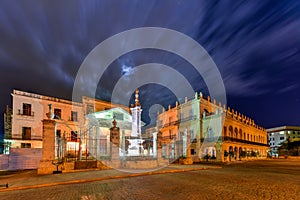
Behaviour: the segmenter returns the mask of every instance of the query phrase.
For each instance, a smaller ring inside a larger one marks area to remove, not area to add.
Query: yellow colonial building
[[[220,161],[227,161],[264,158],[267,156],[267,133],[265,129],[255,124],[253,120],[230,108],[210,100],[210,97],[204,98],[202,94],[199,95],[196,93],[194,98],[189,100],[186,97],[184,103],[180,104],[176,103],[174,107],[169,107],[158,114],[158,122],[157,126],[159,135],[159,140],[162,150],[162,156],[171,160],[179,158],[190,158],[189,163],[196,162],[206,159],[210,159]]]

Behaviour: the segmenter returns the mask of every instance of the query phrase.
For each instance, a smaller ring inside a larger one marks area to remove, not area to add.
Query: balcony
[[[250,141],[242,139],[234,138],[226,136],[224,137],[219,137],[205,138],[201,138],[201,142],[214,142],[219,141],[217,142],[226,141],[237,142],[247,144],[249,144],[263,146],[270,146],[267,144],[256,142]]]
[[[26,116],[32,116],[33,117],[34,116],[34,112],[33,112],[29,110],[24,110],[18,109],[18,111],[17,115]]]
[[[185,118],[181,118],[180,121],[181,122],[192,121],[197,119],[197,115],[192,115],[190,116]]]

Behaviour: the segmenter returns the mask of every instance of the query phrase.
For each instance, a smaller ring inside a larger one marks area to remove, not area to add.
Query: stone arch
[[[234,138],[237,138],[238,136],[238,130],[235,126],[234,133]]]
[[[242,149],[242,147],[239,147],[239,159],[241,159]]]
[[[229,161],[231,161],[231,159],[234,155],[234,150],[232,146],[229,146],[228,150],[229,156]]]
[[[234,150],[234,159],[236,160],[238,156],[238,149],[235,145]]]
[[[242,129],[240,127],[239,132],[239,139],[242,139]]]
[[[223,132],[225,138],[227,135],[227,127],[225,126],[223,128]]]
[[[233,128],[230,124],[229,129],[229,137],[233,137]]]

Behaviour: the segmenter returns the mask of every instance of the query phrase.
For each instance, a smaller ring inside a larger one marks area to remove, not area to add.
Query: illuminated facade
[[[227,161],[267,157],[267,133],[265,129],[255,124],[253,120],[229,108],[203,97],[201,93],[197,94],[189,101],[186,97],[184,102],[180,104],[176,102],[174,107],[170,107],[157,115],[157,126],[151,128],[141,135],[140,127],[145,124],[140,120],[141,110],[140,104],[136,101],[136,106],[131,108],[124,106],[87,97],[83,97],[81,103],[16,90],[12,92],[13,104],[11,116],[11,133],[6,135],[5,142],[7,144],[5,152],[9,153],[9,148],[42,148],[42,135],[43,129],[42,120],[47,119],[46,113],[53,113],[56,124],[56,138],[63,138],[64,143],[56,141],[55,146],[63,145],[59,149],[65,149],[62,154],[68,158],[87,156],[100,160],[101,157],[109,156],[111,152],[110,133],[114,116],[120,129],[120,156],[124,155],[126,138],[144,140],[143,148],[149,155],[156,154],[156,148],[160,152],[161,156],[171,162],[179,157],[190,158],[190,162],[196,162],[208,158],[220,161]],[[155,137],[155,141],[151,140]],[[134,120],[131,113],[134,115]]]
[[[49,105],[51,105],[52,112],[54,113],[54,118],[57,122],[56,131],[57,136],[65,138],[67,143],[66,148],[70,155],[68,156],[74,156],[81,147],[84,151],[86,147],[84,139],[87,137],[86,122],[85,116],[90,113],[98,112],[109,109],[112,107],[120,107],[127,111],[129,110],[128,107],[99,100],[87,97],[82,97],[82,103],[78,102],[74,102],[62,99],[26,92],[17,90],[13,90],[12,97],[12,110],[8,109],[5,113],[5,125],[6,129],[4,142],[5,146],[4,152],[8,154],[10,148],[42,148],[42,120],[47,118],[46,113],[49,113]]]
[[[253,120],[235,111],[220,104],[217,105],[215,101],[211,102],[210,98],[204,98],[200,92],[200,96],[196,93],[194,98],[190,100],[185,99],[185,102],[179,105],[176,101],[175,107],[170,107],[158,115],[158,129],[161,136],[162,151],[163,157],[171,159],[181,157],[191,157],[194,162],[200,161],[205,158],[209,158],[221,161],[228,161],[255,158],[263,158],[267,156],[267,134],[265,129],[255,124]]]
[[[125,110],[121,108],[114,108],[110,109],[92,113],[87,115],[87,124],[89,124],[90,128],[87,145],[88,152],[95,158],[99,161],[101,158],[110,156],[111,152],[110,153],[111,148],[110,137],[110,129],[112,126],[112,121],[116,118],[117,124],[120,129],[121,134],[119,138],[124,149],[125,146],[125,137],[129,137],[131,133],[132,119],[131,115]],[[120,155],[124,155],[124,150],[120,149]]]
[[[4,143],[10,148],[42,148],[42,120],[46,118],[46,114],[49,110],[49,104],[51,104],[55,115],[55,119],[58,119],[58,125],[56,130],[56,134],[64,134],[66,138],[69,138],[69,140],[76,134],[79,123],[83,123],[80,120],[83,118],[82,105],[81,103],[74,103],[70,101],[26,92],[17,90],[13,90],[12,97],[12,110],[11,131],[11,135],[5,137]],[[7,154],[9,149],[6,149]]]

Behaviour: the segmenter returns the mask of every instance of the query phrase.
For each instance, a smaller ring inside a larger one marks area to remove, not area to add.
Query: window
[[[73,131],[71,131],[71,141],[73,142],[77,142],[77,132]]]
[[[207,137],[210,138],[214,137],[213,136],[213,129],[212,128],[208,128],[208,133]]]
[[[56,133],[56,137],[60,138],[61,136],[61,130],[57,130]]]
[[[54,119],[61,119],[61,109],[56,109],[58,108],[54,109],[54,115],[55,113]]]
[[[195,155],[195,150],[193,149],[191,149],[191,155]]]
[[[169,138],[172,139],[172,130],[169,130]]]
[[[23,113],[22,114],[24,115],[31,116],[31,104],[23,103]]]
[[[91,103],[91,105],[87,105],[86,109],[86,113],[89,114],[94,112],[94,107]]]
[[[284,140],[284,137],[280,137],[280,140]]]
[[[22,127],[22,139],[25,140],[30,140],[31,138],[31,127]]]
[[[159,120],[159,126],[162,126],[163,125],[163,121],[161,120]]]
[[[184,135],[184,132],[181,131],[180,134],[180,140],[182,140]]]
[[[192,118],[194,114],[194,113],[193,109],[190,109],[189,112],[189,118],[192,119]]]
[[[31,143],[21,143],[21,148],[31,148]]]
[[[215,149],[212,149],[212,156],[215,157]]]
[[[71,111],[71,121],[77,122],[78,120],[78,113],[75,111]]]
[[[107,139],[100,139],[100,154],[106,154],[107,152]]]
[[[124,120],[124,115],[121,113],[114,113],[114,115],[116,118],[116,120]]]
[[[182,111],[180,114],[180,120],[183,121],[184,119],[184,113]]]
[[[194,133],[194,132],[191,128],[190,133],[190,142],[193,143],[194,143],[194,142],[196,139]]]

